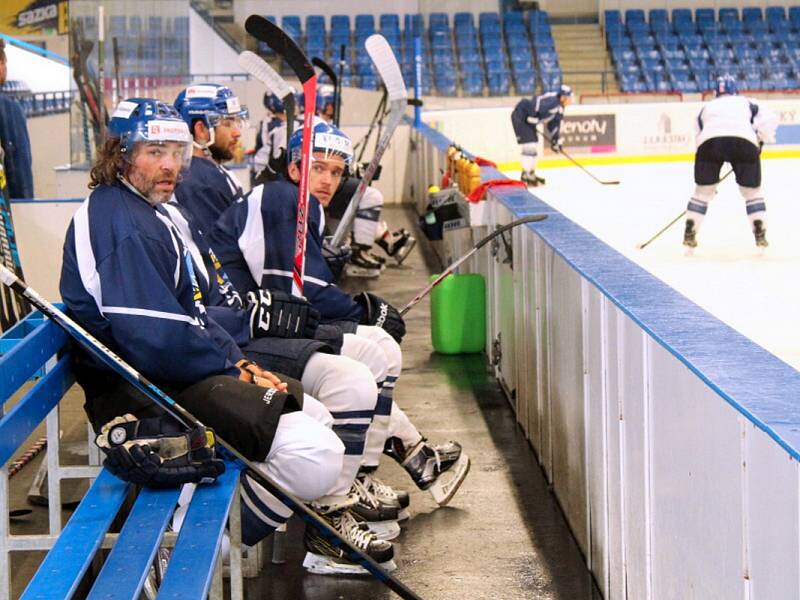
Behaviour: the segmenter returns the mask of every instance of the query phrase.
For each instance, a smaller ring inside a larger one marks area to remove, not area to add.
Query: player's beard
[[[209,146],[209,150],[212,158],[219,163],[228,162],[234,158],[233,152],[229,149],[223,148],[219,146],[216,143]]]

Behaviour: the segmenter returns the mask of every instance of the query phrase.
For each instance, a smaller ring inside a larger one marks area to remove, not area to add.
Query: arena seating
[[[543,11],[503,13],[485,12],[479,15],[477,27],[472,12],[458,12],[452,15],[442,12],[431,13],[426,20],[422,14],[405,14],[402,18],[397,14],[382,14],[376,19],[375,15],[359,14],[353,19],[346,15],[332,15],[328,30],[323,15],[309,15],[305,20],[305,30],[301,30],[301,18],[292,16],[282,16],[280,24],[305,50],[309,57],[317,56],[333,65],[337,63],[343,46],[348,67],[342,83],[368,89],[379,89],[380,80],[364,48],[366,38],[377,31],[385,37],[396,54],[409,90],[413,87],[415,68],[415,39],[419,37],[422,48],[422,93],[449,96],[507,95],[511,94],[530,95],[539,87],[548,91],[560,85],[562,76],[551,33],[548,15]],[[259,53],[270,56],[269,50],[259,45]]]
[[[702,92],[711,89],[717,76],[728,74],[735,76],[744,90],[767,90],[782,91],[800,88],[800,7],[790,7],[788,11],[783,7],[771,6],[764,11],[759,7],[746,7],[741,10],[731,7],[724,7],[715,12],[713,8],[673,9],[670,14],[664,9],[652,9],[646,16],[644,10],[606,10],[604,16],[607,42],[621,90],[627,92]]]

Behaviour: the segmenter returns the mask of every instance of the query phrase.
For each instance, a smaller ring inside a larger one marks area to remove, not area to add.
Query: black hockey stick
[[[115,104],[124,97],[121,84],[120,61],[118,39],[116,36],[112,38],[112,47],[114,68],[116,87],[116,93]]]
[[[307,211],[309,195],[308,184],[311,159],[311,135],[316,102],[316,72],[304,54],[290,36],[279,27],[264,17],[252,14],[245,22],[246,31],[258,40],[266,43],[288,63],[302,84],[304,96],[304,115],[301,168],[300,173],[295,244],[293,263],[293,293],[302,297],[304,284],[303,279],[305,264],[305,252],[307,229]],[[289,140],[287,136],[287,150]]]
[[[312,63],[327,75],[331,82],[334,88],[334,113],[333,124],[338,127],[339,124],[335,112],[336,103],[338,95],[338,78],[332,68],[325,61],[318,57],[312,57]]]
[[[336,90],[335,101],[334,122],[338,125],[340,121],[342,90],[343,85],[342,80],[345,63],[345,52],[346,48],[343,43],[340,47],[340,53],[338,65],[337,89]]]
[[[685,209],[665,226],[644,242],[638,244],[634,247],[639,250],[643,249],[673,226],[677,222],[688,212]],[[732,169],[718,181],[720,183],[726,179],[733,171]]]
[[[361,163],[365,150],[375,126],[379,119],[382,119],[384,114],[385,114],[388,97],[387,87],[383,86],[383,91],[381,99],[371,120],[370,125],[365,135],[353,147],[354,155],[357,149],[359,152],[355,161],[358,165]]]
[[[620,180],[601,180],[593,174],[580,163],[572,157],[565,151],[562,149],[557,153],[561,154],[576,166],[586,173],[594,180],[603,185],[620,185]],[[550,143],[552,143],[552,139],[541,130],[541,135]]]
[[[526,216],[498,228],[493,232],[483,238],[467,253],[448,266],[440,275],[416,296],[400,311],[400,315],[403,316],[420,301],[431,292],[431,290],[435,287],[463,263],[467,260],[481,248],[495,238],[502,235],[507,231],[517,226],[522,224],[542,221],[548,217],[544,214]]]
[[[0,265],[0,281],[20,295],[28,298],[33,305],[57,324],[94,356],[178,420],[190,427],[203,427],[202,423],[173,399],[65,314],[43,298],[9,270]],[[262,486],[297,513],[305,521],[317,529],[327,542],[344,551],[350,559],[362,566],[404,599],[420,599],[417,595],[381,568],[376,562],[353,546],[323,521],[300,500],[267,477],[258,467],[222,438],[216,435],[216,442],[226,449],[247,467],[249,474]]]

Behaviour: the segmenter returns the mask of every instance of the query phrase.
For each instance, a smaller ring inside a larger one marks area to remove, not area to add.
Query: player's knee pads
[[[523,156],[529,156],[534,157],[538,156],[538,142],[528,142],[526,143],[520,144],[520,151]]]
[[[311,388],[315,396],[332,414],[335,420],[337,413],[345,411],[364,410],[374,410],[378,390],[375,379],[367,366],[347,356],[316,354],[310,359],[303,377],[303,383]]]
[[[745,201],[762,200],[763,202],[763,196],[762,191],[760,187],[751,187],[739,186],[740,192]]]
[[[344,444],[333,431],[324,427],[302,412],[294,412],[282,416],[280,425],[264,467],[270,477],[303,500],[310,501],[323,495],[334,486],[342,468],[344,452]]]
[[[383,353],[377,343],[364,336],[353,334],[345,334],[342,349],[342,355],[350,358],[366,366],[370,371],[375,381],[380,382],[384,380],[388,373],[388,363]]]
[[[359,209],[368,209],[382,207],[384,203],[384,198],[382,193],[377,189],[373,187],[367,187],[364,194],[359,203]]]
[[[696,185],[696,186],[693,198],[698,201],[707,204],[715,197],[718,184],[713,184],[709,185]]]
[[[304,394],[303,405],[303,412],[319,423],[323,426],[330,429],[333,424],[333,418],[329,410],[319,401],[315,398],[307,394]]]
[[[399,377],[402,370],[402,352],[400,346],[390,334],[380,327],[364,325],[359,325],[358,330],[358,335],[366,338],[377,344],[386,360],[387,366],[387,374],[396,378]]]

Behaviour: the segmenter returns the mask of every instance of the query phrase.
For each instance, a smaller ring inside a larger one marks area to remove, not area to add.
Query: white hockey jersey
[[[737,137],[745,139],[757,146],[759,142],[768,143],[774,142],[778,119],[776,114],[766,106],[757,104],[754,100],[738,95],[725,95],[714,99],[704,106],[696,120],[696,143],[698,147],[708,139],[719,137]]]

